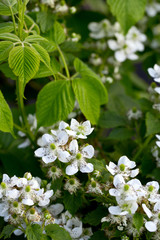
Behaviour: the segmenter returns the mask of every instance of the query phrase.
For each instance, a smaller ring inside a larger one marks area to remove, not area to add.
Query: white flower
[[[154,81],[160,83],[160,66],[156,64],[155,64],[153,68],[149,68],[148,71],[149,75],[154,78]]]
[[[150,232],[156,232],[157,228],[157,224],[160,223],[160,219],[159,216],[160,218],[158,211],[159,213],[160,208],[158,208],[156,209],[154,205],[154,213],[152,213],[146,205],[147,204],[142,204],[142,207],[144,211],[148,217],[148,218],[152,218],[154,220],[152,221],[146,221],[145,225],[146,229]]]
[[[126,178],[130,177],[134,177],[139,174],[139,169],[131,170],[132,169],[136,167],[136,163],[134,161],[130,161],[127,157],[128,156],[123,156],[118,160],[118,164],[117,165],[112,162],[109,163],[109,167],[107,164],[106,166],[107,170],[113,175],[120,174],[124,177]]]
[[[102,64],[102,60],[97,54],[93,53],[92,53],[89,60],[91,64],[95,65],[93,66],[98,66]]]
[[[88,163],[87,163],[85,159],[91,159],[94,155],[94,150],[93,146],[89,145],[85,147],[83,147],[79,152],[78,147],[78,145],[77,140],[72,140],[69,146],[69,151],[71,152],[70,159],[71,163],[66,169],[66,174],[69,175],[73,175],[77,173],[79,169],[83,173],[89,173],[93,171],[94,170],[93,165],[94,164]]]
[[[80,187],[81,185],[78,179],[74,178],[70,178],[69,180],[68,178],[64,186],[65,191],[66,190],[69,191],[70,194],[72,194],[76,192]]]
[[[160,149],[160,135],[156,134],[156,136],[158,140],[157,142],[156,140],[156,144]]]
[[[92,182],[88,185],[87,189],[87,193],[104,194],[103,193],[101,189],[101,185],[92,178],[91,181]]]
[[[48,174],[48,177],[53,179],[54,180],[61,177],[59,176],[62,176],[62,170],[59,168],[55,166],[52,166],[49,170],[47,174]]]
[[[153,17],[157,15],[156,14],[160,11],[160,4],[156,2],[150,2],[152,3],[148,3],[146,7],[146,12],[149,17]]]
[[[40,157],[42,157],[42,160],[47,164],[53,162],[58,158],[61,162],[66,162],[70,161],[68,159],[70,155],[67,151],[63,150],[62,147],[63,146],[68,142],[68,135],[65,131],[61,131],[57,133],[56,131],[52,131],[52,135],[54,133],[55,136],[53,136],[49,134],[44,134],[42,137],[42,141],[43,147],[39,148],[35,151],[35,156]]]
[[[142,117],[142,112],[134,107],[134,108],[129,110],[127,113],[128,120],[135,119],[137,120]]]
[[[146,39],[146,35],[141,33],[135,26],[134,26],[130,28],[126,36],[126,39],[133,41],[136,47],[137,52],[138,51],[142,51],[144,50],[144,46],[143,42],[145,42],[147,38]]]
[[[88,26],[89,30],[91,31],[90,36],[91,38],[96,39],[101,39],[108,36],[113,36],[114,32],[114,28],[111,26],[110,22],[106,19],[105,19],[100,22],[99,23],[95,22],[91,22]]]

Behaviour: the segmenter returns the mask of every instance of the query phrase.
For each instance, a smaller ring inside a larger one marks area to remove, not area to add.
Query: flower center
[[[77,160],[81,159],[82,156],[81,153],[77,153],[76,158]]]
[[[51,170],[54,174],[57,170],[57,169],[54,165],[52,168],[51,166]]]
[[[121,171],[124,171],[125,169],[125,165],[123,164],[122,163],[119,167]]]
[[[6,189],[6,184],[3,182],[1,182],[1,185],[2,189]]]
[[[33,208],[30,209],[30,214],[34,215],[35,213],[35,209]]]
[[[16,209],[18,207],[18,203],[19,202],[15,201],[14,200],[13,205]]]
[[[50,146],[51,149],[54,150],[56,149],[56,147],[54,143],[51,143]]]
[[[151,184],[148,188],[148,191],[151,192],[155,189],[154,188]]]
[[[74,185],[75,184],[75,180],[74,179],[70,179],[69,181],[70,185]]]
[[[96,182],[94,181],[92,181],[91,186],[94,188],[96,188]]]
[[[125,186],[124,184],[124,191],[128,191],[130,187],[127,183]]]
[[[25,190],[26,192],[30,192],[31,189],[30,186],[26,186]]]

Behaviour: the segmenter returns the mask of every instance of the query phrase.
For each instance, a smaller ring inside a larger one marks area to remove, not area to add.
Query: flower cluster
[[[5,221],[13,225],[18,228],[13,232],[17,235],[21,235],[26,227],[26,223],[30,223],[37,222],[42,225],[47,223],[46,220],[49,223],[54,222],[54,218],[51,215],[47,209],[48,204],[49,206],[51,196],[53,195],[53,190],[46,191],[40,187],[41,179],[32,177],[30,173],[25,173],[24,178],[19,178],[15,176],[10,178],[7,174],[3,174],[3,178],[0,187],[0,216],[3,217]],[[53,205],[51,208],[55,207]]]
[[[87,162],[86,159],[91,159],[94,155],[94,149],[92,145],[87,144],[83,146],[79,146],[78,139],[86,139],[88,135],[92,133],[93,129],[90,124],[90,121],[86,121],[83,123],[79,123],[73,118],[70,125],[62,121],[60,122],[57,130],[51,130],[51,134],[44,134],[39,142],[37,143],[41,146],[35,152],[35,157],[41,157],[44,164],[50,164],[58,160],[63,163],[69,164],[66,168],[66,175],[72,175],[76,174],[79,170],[83,173],[88,173],[92,172],[94,168],[92,164]]]
[[[65,1],[66,0],[59,1],[61,0],[42,0],[42,2],[41,0],[42,4],[48,5],[49,7],[53,9],[55,13],[59,13],[63,14],[68,12],[73,13],[77,12],[76,11],[76,8],[74,7],[68,7],[68,6]]]
[[[118,206],[111,206],[108,208],[110,216],[103,218],[102,222],[111,220],[110,221],[119,225],[118,228],[119,230],[123,230],[123,228],[127,228],[132,221],[133,216],[137,211],[142,212],[143,210],[144,215],[144,219],[143,219],[145,227],[149,232],[153,232],[160,231],[160,217],[159,213],[160,209],[160,194],[158,193],[159,187],[158,182],[154,181],[148,182],[144,187],[138,179],[134,178],[139,173],[139,169],[133,169],[136,165],[134,161],[130,161],[126,156],[122,156],[119,160],[117,166],[112,162],[109,163],[109,166],[106,166],[109,172],[114,176],[113,180],[113,184],[114,188],[109,189],[109,194],[115,197]]]

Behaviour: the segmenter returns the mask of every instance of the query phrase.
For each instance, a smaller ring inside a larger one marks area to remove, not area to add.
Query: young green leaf
[[[18,47],[14,47],[10,52],[9,57],[9,65],[15,75],[19,77],[20,81],[21,81],[25,84],[24,85],[31,79],[32,79],[38,70],[39,68],[40,58],[36,50],[30,47],[26,46],[16,46]]]
[[[87,223],[93,226],[96,226],[101,223],[101,219],[106,216],[108,212],[107,208],[103,206],[99,206],[96,210],[92,210],[94,211],[88,213],[85,217],[83,221],[85,223]]]
[[[0,23],[0,34],[5,33],[9,33],[13,31],[14,30],[13,23],[11,22],[2,22],[4,23]]]
[[[27,240],[41,240],[42,234],[42,230],[41,226],[37,224],[32,224],[34,225],[28,225],[26,229],[26,232]]]
[[[43,41],[48,41],[46,38],[42,37],[39,35],[33,34],[35,35],[31,35],[25,38],[25,42],[34,43],[40,42]]]
[[[58,45],[64,42],[66,37],[64,31],[64,30],[60,23],[56,21],[55,21],[53,26],[51,30],[47,33],[46,37],[49,41],[53,42],[57,45]]]
[[[76,98],[77,99],[81,110],[85,117],[90,120],[92,124],[97,124],[99,118],[100,112],[100,102],[99,93],[97,90],[97,80],[95,81],[92,80],[94,79],[87,78],[83,78],[81,79],[74,79],[72,82],[74,91]]]
[[[0,92],[0,118],[1,122],[0,127],[0,131],[7,132],[8,132],[14,135],[13,128],[13,120],[12,113],[6,101],[5,100],[3,95],[1,91]]]
[[[37,44],[32,44],[32,47],[36,50],[40,57],[40,59],[49,69],[50,67],[50,57],[47,51],[41,46]]]
[[[75,215],[79,208],[82,207],[83,202],[82,201],[82,195],[81,193],[73,194],[71,195],[69,192],[65,191],[64,193],[64,197],[63,201],[65,208],[66,209],[73,215]]]
[[[108,100],[108,95],[107,91],[105,87],[102,83],[100,79],[87,65],[83,63],[80,59],[76,58],[74,62],[74,66],[77,72],[79,72],[83,78],[85,77],[87,82],[88,77],[89,78],[92,79],[92,80],[96,85],[97,92],[99,92],[100,104],[106,104]]]
[[[146,136],[147,136],[158,133],[160,132],[160,120],[151,113],[149,112],[147,112],[146,117],[146,121],[145,119],[147,131],[146,132]]]
[[[43,33],[48,31],[52,28],[54,19],[55,18],[54,14],[49,12],[44,11],[42,12],[38,12],[37,15],[37,22],[40,26],[41,29]]]
[[[141,228],[142,227],[144,222],[143,215],[140,213],[136,212],[133,216],[133,223],[137,230],[139,232]]]
[[[36,23],[30,16],[26,15],[25,14],[24,19],[25,23],[29,30],[32,26],[32,32],[35,32],[40,35],[40,31],[39,27]]]
[[[1,41],[2,40],[6,40],[14,42],[20,42],[20,40],[17,35],[16,35],[12,33],[1,33],[0,36]]]
[[[0,239],[3,238],[3,239],[7,239],[11,237],[11,235],[15,229],[16,228],[12,225],[6,225],[3,229],[0,235]]]
[[[13,47],[14,46],[12,42],[6,41],[1,41],[0,44],[0,61],[3,61],[7,59],[9,54],[9,53]]]
[[[0,3],[0,15],[8,16],[12,15],[11,14],[10,8],[12,8],[13,14],[17,13],[18,12],[17,7],[17,2],[14,0],[8,0],[10,1],[6,0],[1,0]]]
[[[130,27],[136,23],[143,17],[147,1],[145,0],[107,0],[107,2],[109,5],[111,9],[112,14],[116,17],[120,24],[124,32],[126,34]]]
[[[72,239],[69,234],[65,229],[61,227],[57,224],[50,224],[45,227],[46,234],[52,238],[52,239],[57,240],[72,240]]]
[[[71,84],[71,82],[63,80],[59,80],[57,81],[51,82],[44,86],[44,87],[39,93],[36,105],[37,109],[37,114],[36,112],[38,122],[38,126],[50,126],[54,123],[60,120],[67,118],[68,114],[73,110],[74,106],[75,99]]]

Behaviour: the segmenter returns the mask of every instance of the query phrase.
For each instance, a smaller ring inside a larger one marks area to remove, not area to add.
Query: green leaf
[[[124,32],[126,34],[130,27],[136,23],[143,17],[146,5],[147,0],[107,0],[107,2],[109,5],[111,9],[112,14],[116,17],[120,24]]]
[[[37,224],[32,224],[34,225],[28,225],[26,229],[26,235],[28,240],[40,240],[42,236],[42,230],[41,226]]]
[[[108,95],[107,91],[105,87],[102,83],[99,77],[85,64],[80,60],[77,57],[74,62],[74,64],[76,71],[80,73],[82,77],[87,79],[88,78],[92,78],[95,83],[96,81],[96,86],[97,92],[99,95],[100,100],[100,104],[106,104],[108,100]]]
[[[1,40],[6,40],[16,42],[20,42],[20,39],[17,37],[18,36],[12,33],[4,33],[2,34],[1,32],[0,37]]]
[[[116,128],[112,130],[107,139],[117,140],[121,141],[131,138],[134,134],[132,131],[126,128]]]
[[[143,227],[144,220],[143,219],[143,215],[140,213],[136,212],[133,216],[133,223],[139,233],[140,230],[142,226]]]
[[[50,36],[55,43],[59,45],[60,44],[64,42],[66,37],[64,31],[64,30],[60,23],[56,21],[55,20],[53,28],[50,34],[51,34]]]
[[[46,234],[52,238],[52,239],[57,240],[72,240],[72,238],[71,238],[69,233],[63,228],[61,227],[57,224],[50,224],[45,227]]]
[[[146,128],[147,128],[146,132],[146,136],[147,136],[158,133],[160,132],[160,120],[155,116],[151,113],[149,112],[147,112],[145,121],[146,123]]]
[[[99,120],[99,126],[105,128],[112,128],[121,126],[125,126],[126,124],[125,119],[114,112],[110,111],[106,111],[102,113]]]
[[[42,37],[39,35],[38,35],[34,34],[36,35],[31,35],[25,38],[25,42],[34,43],[40,42],[43,41],[47,41],[48,43],[48,40],[46,38]]]
[[[40,30],[39,27],[30,16],[26,15],[24,17],[25,24],[27,25],[28,29],[32,27],[32,32],[37,32],[35,33],[40,34]]]
[[[43,33],[46,32],[52,28],[54,19],[55,18],[53,13],[49,13],[49,12],[44,11],[42,12],[38,12],[37,15],[37,22],[40,26],[41,29]]]
[[[0,61],[3,61],[7,59],[9,54],[9,53],[13,47],[14,46],[12,42],[6,41],[1,41],[0,44]]]
[[[74,79],[72,82],[74,91],[76,98],[77,99],[81,110],[85,117],[90,120],[92,124],[96,124],[98,122],[100,111],[100,105],[99,94],[97,90],[97,81],[93,81],[93,79],[86,78],[88,79],[82,78],[84,79]]]
[[[50,68],[50,57],[47,51],[41,46],[37,44],[32,44],[32,47],[36,50],[39,55],[40,59],[46,66]]]
[[[1,238],[7,239],[11,237],[11,235],[15,229],[16,228],[12,225],[6,225],[3,229],[0,235],[0,239]]]
[[[7,0],[0,0],[0,15],[8,16],[12,15],[11,14],[10,8],[12,8],[13,14],[17,13],[17,4],[15,0],[9,0],[11,1]]]
[[[88,213],[85,217],[83,221],[85,223],[87,223],[93,226],[96,226],[100,224],[101,223],[101,219],[106,216],[108,212],[107,208],[103,206],[99,206],[96,210],[93,211]]]
[[[65,191],[64,194],[63,202],[66,210],[67,210],[73,215],[75,215],[78,210],[82,207],[83,201],[83,197],[81,193],[79,192],[75,193],[77,194],[72,194],[72,195],[67,191]]]
[[[13,73],[11,69],[8,64],[9,63],[4,63],[0,65],[0,72],[1,70],[3,74],[8,78],[13,79],[11,80],[16,80],[17,78]]]
[[[71,84],[72,83],[70,81],[60,80],[57,81],[51,82],[44,86],[44,88],[39,92],[38,97],[36,104],[37,110],[37,114],[36,112],[38,122],[38,126],[50,126],[60,120],[67,118],[68,114],[73,110],[74,106],[75,99]]]
[[[108,239],[105,235],[104,231],[98,231],[96,232],[91,236],[90,240],[108,240]]]
[[[4,132],[8,132],[14,135],[13,128],[13,120],[12,113],[8,105],[3,96],[2,92],[0,90],[0,118],[1,122],[0,126],[0,130]]]
[[[18,47],[14,47],[10,52],[9,57],[9,65],[15,75],[19,77],[20,81],[24,82],[24,86],[28,81],[32,79],[38,70],[40,61],[40,58],[37,52],[33,48],[26,46],[16,46]]]
[[[9,33],[13,31],[14,30],[13,23],[11,22],[3,22],[5,23],[0,23],[0,34],[5,33]]]

